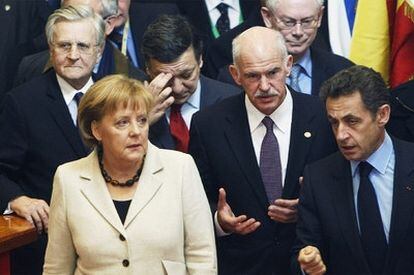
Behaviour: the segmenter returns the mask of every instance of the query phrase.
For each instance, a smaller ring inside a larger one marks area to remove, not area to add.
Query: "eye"
[[[147,124],[148,118],[146,117],[139,117],[137,120],[138,124],[141,126],[145,126]]]
[[[267,73],[268,78],[272,78],[276,76],[278,74],[279,70],[278,69],[274,69],[270,71]]]
[[[57,46],[60,49],[67,51],[71,49],[71,43],[65,42],[60,42],[62,43],[58,43]]]
[[[129,123],[130,122],[126,119],[120,119],[122,120],[118,120],[115,125],[117,126],[115,127],[121,128],[126,127]]]
[[[90,45],[85,43],[79,42],[81,43],[77,43],[77,46],[80,51],[85,52],[89,51],[90,47]]]
[[[284,24],[285,25],[289,27],[292,27],[296,25],[296,21],[294,20],[282,20],[282,21]]]
[[[180,77],[184,79],[187,79],[191,77],[192,76],[192,72],[186,72],[180,75]]]

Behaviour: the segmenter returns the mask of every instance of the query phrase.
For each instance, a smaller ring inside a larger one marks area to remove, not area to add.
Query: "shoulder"
[[[228,114],[240,113],[244,108],[245,110],[244,103],[244,93],[240,93],[238,94],[229,96],[216,103],[205,108],[194,114],[192,120],[206,119],[211,122],[211,118],[217,118],[222,117]]]
[[[309,164],[306,168],[305,171],[310,172],[318,176],[322,176],[331,173],[335,173],[340,171],[336,168],[342,167],[346,165],[349,165],[349,163],[343,156],[340,151],[338,151],[325,157],[319,160]]]
[[[210,92],[218,95],[223,94],[237,94],[241,92],[241,91],[238,87],[209,78],[204,76],[200,76],[200,80],[201,88],[203,92]]]
[[[325,108],[322,102],[319,98],[319,97],[302,93],[294,91],[294,90],[290,88],[290,90],[292,97],[293,103],[294,113],[302,113],[304,114],[315,113],[326,116],[325,115]]]
[[[339,68],[346,68],[354,65],[354,63],[348,59],[339,55],[337,55],[333,53],[322,49],[314,48],[311,47],[311,54],[312,62],[329,64],[327,65],[332,66]]]
[[[91,165],[98,161],[97,155],[95,151],[92,151],[90,154],[85,157],[72,161],[59,165],[56,171],[56,174],[67,174],[65,173],[71,174],[75,174],[73,173],[79,174],[79,172],[84,171],[90,169]]]

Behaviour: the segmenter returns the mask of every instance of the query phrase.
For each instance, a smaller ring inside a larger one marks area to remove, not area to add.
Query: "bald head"
[[[234,39],[232,44],[233,54],[233,63],[237,66],[238,61],[246,54],[263,55],[274,52],[278,53],[282,59],[285,59],[288,55],[283,36],[279,32],[275,30],[264,27],[253,27],[245,31],[238,36]]]
[[[76,6],[83,5],[91,7],[94,12],[102,16],[103,10],[103,8],[101,0],[63,0],[62,3],[62,7],[72,6]]]

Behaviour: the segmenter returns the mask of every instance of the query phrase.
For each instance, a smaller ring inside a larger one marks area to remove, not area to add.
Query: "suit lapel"
[[[389,248],[386,269],[387,272],[387,267],[391,266],[391,261],[398,259],[399,252],[398,248],[404,246],[404,242],[407,234],[412,234],[408,227],[414,212],[414,159],[411,151],[404,150],[404,148],[399,141],[393,140],[395,151],[395,163],[394,178],[393,201],[389,241]]]
[[[331,175],[333,180],[326,185],[331,189],[330,191],[333,196],[333,201],[339,222],[339,228],[341,228],[343,235],[350,248],[353,252],[352,256],[357,264],[359,265],[359,270],[364,270],[369,274],[369,268],[365,259],[362,246],[360,242],[359,230],[358,229],[352,184],[352,179],[351,170],[349,162],[342,156],[340,152],[337,152],[337,160],[334,164],[338,165],[332,169]]]
[[[324,79],[326,79],[326,75],[324,66],[324,62],[321,62],[319,57],[318,56],[318,52],[311,48],[312,71],[312,89],[311,91],[312,95],[319,95],[319,89]]]
[[[89,161],[90,165],[80,172],[81,177],[84,181],[80,188],[82,193],[90,203],[105,219],[110,224],[117,230],[121,233],[125,235],[125,230],[122,224],[118,214],[113,203],[105,182],[103,178],[99,167],[97,154],[95,149],[93,153],[88,156]]]
[[[237,101],[234,106],[238,110],[230,110],[226,117],[227,123],[227,127],[225,127],[225,134],[228,140],[227,141],[241,168],[240,170],[244,172],[247,181],[255,195],[262,205],[267,214],[268,201],[266,193],[263,185],[259,168],[257,163],[250,132],[250,128],[248,124],[247,114],[244,101],[244,93],[239,96]]]
[[[171,134],[169,125],[165,116],[165,114],[162,118],[150,127],[149,134],[149,138],[153,144],[154,143],[157,146],[161,148],[175,149],[175,143]]]
[[[144,167],[140,178],[138,187],[136,191],[133,199],[129,208],[125,222],[125,227],[126,229],[129,225],[140,212],[152,199],[156,194],[159,189],[163,183],[155,174],[163,169],[162,161],[159,157],[156,147],[151,144],[149,144],[148,150],[145,161]]]
[[[291,92],[293,103],[293,110],[291,128],[291,135],[290,139],[289,152],[286,175],[283,191],[283,198],[296,198],[297,196],[299,186],[299,179],[294,177],[301,174],[303,171],[296,172],[295,169],[304,167],[308,153],[312,145],[312,141],[317,134],[315,129],[316,126],[312,124],[315,114],[308,104],[304,103],[296,92]]]
[[[46,100],[46,107],[49,111],[68,142],[79,157],[83,157],[87,152],[81,140],[80,135],[77,128],[74,124],[72,119],[68,108],[65,102],[56,78],[55,72],[56,71],[52,70],[46,74],[49,78],[47,91],[46,92],[47,99]]]

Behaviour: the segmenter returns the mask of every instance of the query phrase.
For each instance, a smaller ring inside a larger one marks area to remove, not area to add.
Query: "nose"
[[[268,91],[270,87],[268,78],[264,75],[262,75],[260,81],[259,87],[261,91]]]
[[[297,22],[293,28],[292,29],[292,34],[298,36],[302,36],[303,34],[303,28],[301,24],[302,23]]]
[[[140,134],[141,132],[141,128],[139,124],[137,123],[139,122],[132,122],[130,126],[130,133],[129,131],[130,136],[135,136]]]
[[[71,47],[70,52],[68,54],[68,58],[73,59],[71,60],[76,60],[80,58],[80,54],[78,48],[76,46],[72,46],[74,47]]]
[[[345,141],[349,136],[348,129],[345,125],[341,124],[339,124],[337,129],[336,130],[336,137],[337,141]]]
[[[174,77],[172,81],[172,87],[171,87],[174,93],[179,94],[180,94],[183,89],[183,84],[181,80],[179,78],[175,77]]]

